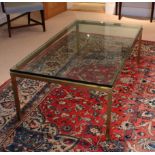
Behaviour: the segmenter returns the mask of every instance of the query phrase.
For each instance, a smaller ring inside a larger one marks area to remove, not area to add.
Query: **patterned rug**
[[[13,95],[10,82],[10,79],[0,87],[0,151],[77,151],[113,152],[124,151],[136,151],[147,152],[155,151],[155,42],[143,41],[142,44],[142,52],[141,63],[137,67],[135,55],[136,57],[137,45],[135,48],[131,57],[127,60],[115,87],[113,93],[112,117],[111,132],[111,141],[105,141],[105,122],[106,118],[107,94],[103,92],[73,87],[54,84],[47,84],[43,82],[36,81],[25,79],[19,79],[18,84],[19,84],[21,104],[23,108],[22,113],[23,117],[21,121],[17,122],[15,115],[15,111]]]

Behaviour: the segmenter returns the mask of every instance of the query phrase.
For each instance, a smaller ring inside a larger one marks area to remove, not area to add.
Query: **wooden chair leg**
[[[8,30],[9,37],[11,37],[11,26],[10,15],[7,15],[7,18]]]
[[[151,14],[150,21],[151,23],[153,20],[154,8],[155,2],[152,2]]]
[[[30,12],[28,12],[28,25],[30,25]]]
[[[42,23],[44,33],[46,31],[45,24],[45,23],[44,10],[42,10],[40,11]]]
[[[115,15],[118,15],[118,2],[115,2]]]
[[[122,6],[122,2],[119,2],[119,20],[120,20],[122,15],[121,14]]]

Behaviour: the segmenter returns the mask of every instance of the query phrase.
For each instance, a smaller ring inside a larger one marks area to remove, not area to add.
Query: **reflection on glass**
[[[21,71],[32,74],[34,73],[36,74],[47,75],[51,77],[60,78],[71,80],[77,80],[81,82],[89,82],[95,84],[112,86],[115,79],[121,67],[124,63],[125,59],[130,55],[132,46],[141,28],[137,26],[128,26],[119,24],[111,23],[95,22],[81,21],[77,21],[69,28],[64,29],[53,42],[53,37],[48,43],[44,44],[43,49],[38,49],[35,53],[28,56],[26,63],[18,64],[14,70]]]

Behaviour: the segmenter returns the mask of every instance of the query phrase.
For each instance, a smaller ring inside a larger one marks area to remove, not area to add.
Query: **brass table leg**
[[[112,89],[110,89],[108,93],[108,100],[107,111],[107,115],[106,128],[106,140],[110,140],[111,138],[110,139],[110,134],[111,120],[111,116],[112,102]]]
[[[141,46],[142,34],[142,30],[139,37],[139,41],[137,42],[139,42],[138,49],[137,62],[138,65],[140,62],[140,58],[141,50]]]
[[[77,41],[76,42],[77,49],[78,55],[80,51],[80,47],[79,38],[80,40],[79,35],[79,24],[77,22],[76,27],[76,37]]]
[[[20,109],[20,104],[18,92],[18,88],[16,78],[17,77],[12,74],[10,74],[11,77],[12,87],[14,95],[15,104],[17,117],[20,122],[21,118]]]

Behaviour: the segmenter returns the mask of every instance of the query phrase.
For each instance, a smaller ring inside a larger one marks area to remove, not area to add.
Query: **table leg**
[[[18,92],[18,89],[16,77],[15,75],[10,74],[11,78],[12,86],[14,97],[15,102],[16,110],[17,117],[20,122],[21,119],[20,108],[20,104]]]
[[[139,37],[139,40],[138,51],[137,60],[137,64],[141,63],[140,62],[140,58],[141,50],[141,46],[142,34],[142,30]]]
[[[80,46],[79,35],[79,24],[77,22],[76,27],[76,36],[77,42],[76,40],[77,47],[77,51],[79,55],[80,50]]]
[[[107,115],[106,128],[106,140],[110,140],[111,138],[110,139],[110,134],[111,120],[111,116],[112,102],[112,88],[108,93],[108,100],[107,111]]]

